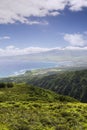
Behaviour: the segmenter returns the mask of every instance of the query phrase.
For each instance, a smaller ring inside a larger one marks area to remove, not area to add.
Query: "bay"
[[[59,66],[59,64],[55,62],[38,62],[24,61],[19,60],[15,61],[11,61],[13,62],[6,60],[8,61],[1,60],[0,63],[0,77],[7,77],[8,76],[21,74],[28,70],[37,69],[51,68]]]

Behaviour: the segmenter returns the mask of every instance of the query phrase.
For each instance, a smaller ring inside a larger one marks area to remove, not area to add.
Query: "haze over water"
[[[22,61],[12,62],[8,62],[2,61],[4,62],[0,62],[0,77],[4,77],[12,75],[16,75],[21,74],[25,72],[27,70],[37,69],[50,68],[58,66],[58,63],[54,62],[26,62]]]

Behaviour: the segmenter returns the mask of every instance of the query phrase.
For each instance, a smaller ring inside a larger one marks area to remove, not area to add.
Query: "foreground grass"
[[[37,88],[31,86],[27,86],[24,84],[20,85],[15,85],[15,87],[11,88],[1,89],[0,92],[0,116],[0,130],[87,130],[87,104],[84,104],[77,101],[71,98],[58,95],[50,91],[47,91],[43,89]]]
[[[37,102],[6,102],[4,103],[0,103],[0,130],[87,130],[87,105],[85,104],[77,103],[71,104],[73,103],[55,103],[57,102],[53,103]]]

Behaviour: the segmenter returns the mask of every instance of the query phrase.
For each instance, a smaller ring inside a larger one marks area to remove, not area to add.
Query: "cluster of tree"
[[[14,86],[13,83],[10,82],[6,83],[2,82],[1,84],[0,82],[0,88],[7,88],[5,87],[9,88],[12,88]]]

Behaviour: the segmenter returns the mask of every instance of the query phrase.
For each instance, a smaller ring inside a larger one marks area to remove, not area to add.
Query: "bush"
[[[0,83],[0,88],[5,88],[6,86],[6,84],[4,83]]]
[[[7,83],[7,88],[12,88],[14,86],[13,83]]]

